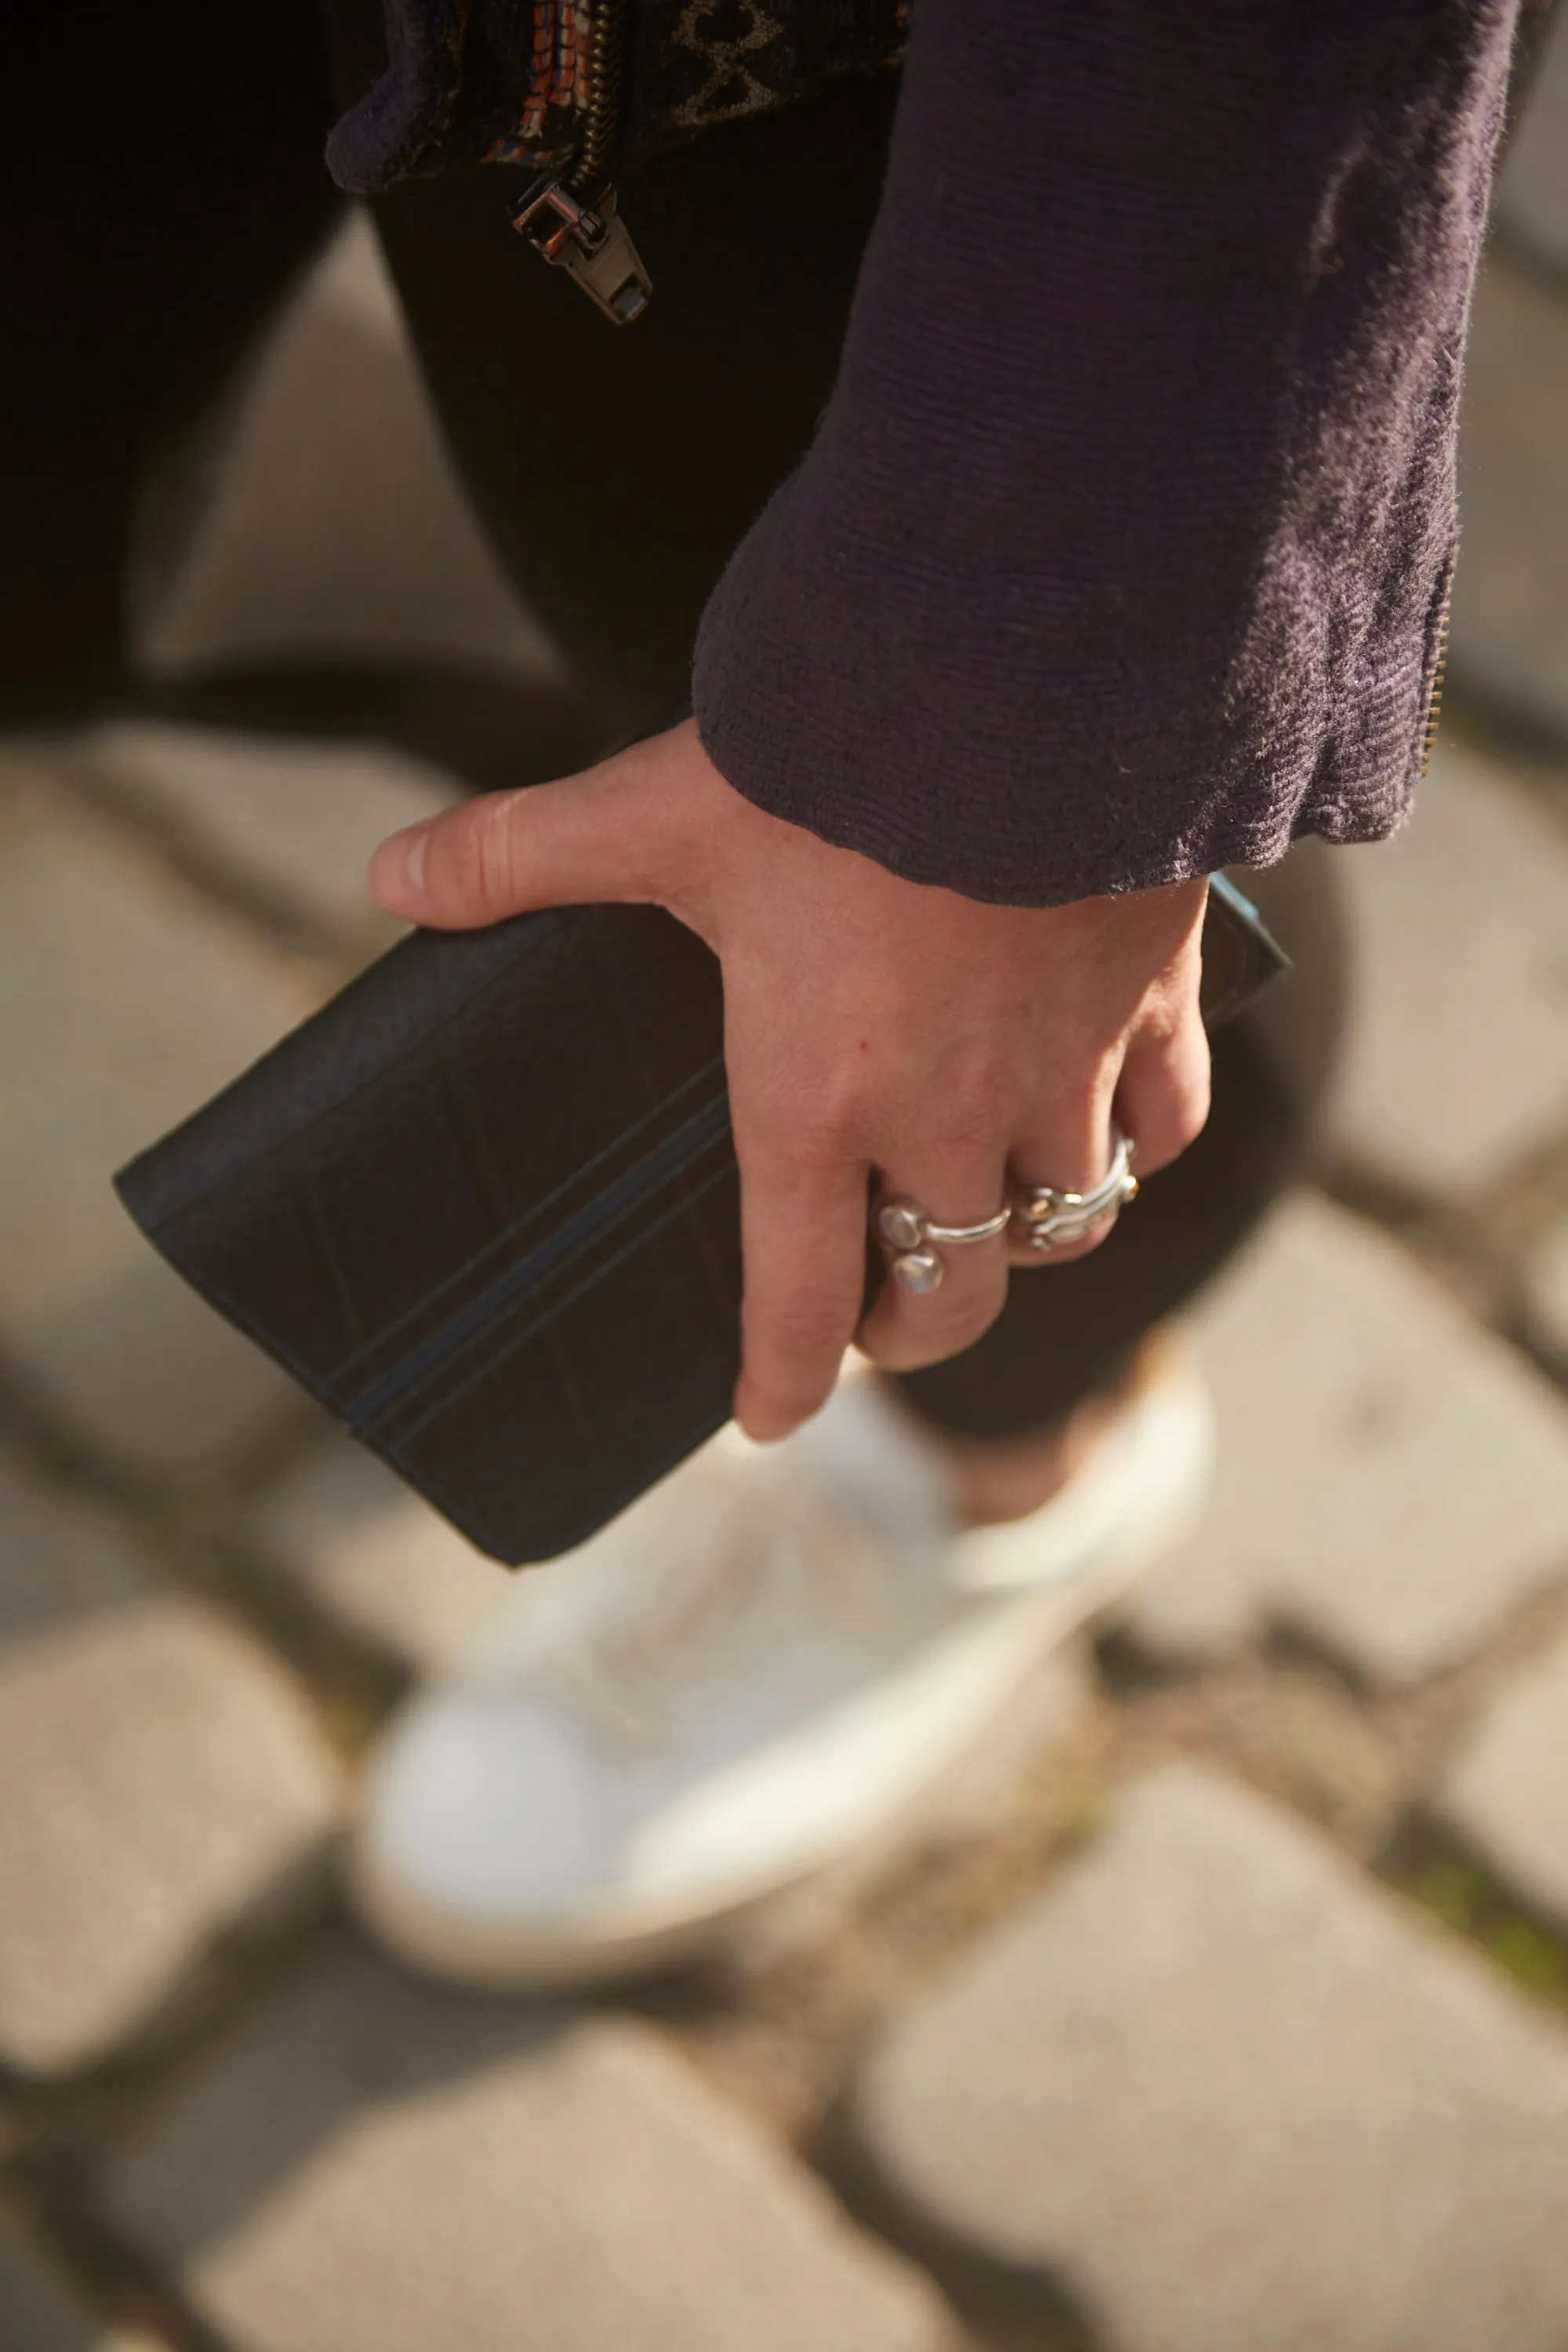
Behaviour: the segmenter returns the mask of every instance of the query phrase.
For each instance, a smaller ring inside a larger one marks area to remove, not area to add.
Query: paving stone
[[[126,2339],[110,2339],[105,2331],[88,2317],[49,2266],[46,2265],[26,2242],[18,2225],[0,2210],[0,2344],[6,2352],[132,2352]]]
[[[957,1760],[912,1812],[830,1866],[769,1899],[736,1925],[726,1939],[725,1964],[731,1983],[742,1984],[805,1958],[807,1969],[819,1969],[823,1953],[853,1938],[864,1955],[864,1925],[891,1882],[909,1885],[910,1873],[979,1855],[986,1905],[998,1909],[1010,1885],[1033,1884],[1037,1856],[1054,1831],[1071,1832],[1085,1803],[1096,1798],[1103,1696],[1088,1642],[1075,1640],[1040,1663],[1025,1683],[993,1711],[981,1738]]]
[[[1209,1759],[1311,1820],[1360,1858],[1385,1853],[1409,1804],[1408,1757],[1342,1675],[1319,1660],[1276,1656],[1234,1664],[1217,1686],[1210,1686],[1204,1710],[1205,1748]]]
[[[356,1636],[417,1671],[439,1671],[468,1647],[516,1589],[516,1578],[477,1552],[450,1526],[375,1460],[348,1441],[333,1437],[301,1459],[259,1496],[240,1522],[240,1539],[263,1566],[302,1589],[312,1601]]]
[[[1568,1122],[1568,837],[1502,769],[1452,743],[1440,747],[1408,827],[1389,843],[1343,851],[1336,866],[1349,892],[1358,970],[1335,1125],[1341,1149],[1372,1175],[1421,1196],[1448,1198],[1475,1192]]]
[[[1536,1339],[1559,1359],[1568,1363],[1568,1216],[1542,1235],[1530,1255],[1524,1271],[1526,1309]]]
[[[1512,1672],[1494,1693],[1459,1750],[1438,1794],[1436,1811],[1533,1906],[1568,1923],[1568,1635]]]
[[[34,787],[0,796],[0,1353],[67,1424],[115,1463],[149,1474],[208,1468],[255,1441],[294,1400],[290,1383],[177,1280],[135,1230],[110,1190],[113,1169],[241,1069],[311,1007],[313,988],[109,828],[80,815],[34,770]]]
[[[45,2263],[25,2239],[17,2224],[0,2210],[0,2345],[5,2352],[168,2352],[166,2347],[143,2332],[109,2331],[89,2315],[52,2266]]]
[[[1455,585],[1450,647],[1455,681],[1510,716],[1568,739],[1568,299],[1543,274],[1492,247],[1477,293],[1459,446],[1463,537]]]
[[[1125,1794],[1102,1841],[973,1951],[945,1984],[916,2004],[873,2053],[853,2099],[852,2122],[865,2155],[913,2219],[1027,2276],[1049,2276],[1082,2311],[1094,2342],[1131,2352],[1559,2352],[1568,2335],[1568,2036],[1464,1948],[1354,1873],[1332,1849],[1265,1801],[1194,1767],[1170,1766]]]
[[[145,1591],[129,1545],[105,1516],[76,1506],[10,1466],[0,1476],[0,2061],[25,2075],[57,2077],[98,2059],[154,2012],[211,1942],[317,1849],[336,1811],[339,1776],[292,1684],[257,1647],[198,1601]]]
[[[138,1597],[145,1586],[118,1519],[108,1511],[35,1475],[0,1438],[0,1651],[34,1633]]]
[[[1568,270],[1568,41],[1560,10],[1523,118],[1501,172],[1495,215],[1506,232],[1535,256]]]
[[[386,946],[405,929],[369,898],[365,875],[372,852],[385,835],[448,806],[462,790],[449,773],[391,747],[364,743],[334,744],[180,725],[130,720],[101,727],[79,739],[75,752],[96,782],[164,826],[225,880],[254,891],[354,950],[374,951]]]
[[[1568,1415],[1555,1392],[1512,1349],[1476,1326],[1387,1239],[1362,1221],[1310,1194],[1280,1210],[1216,1292],[1200,1318],[1200,1344],[1219,1402],[1220,1451],[1209,1501],[1196,1536],[1134,1601],[1128,1622],[1137,1639],[1160,1655],[1199,1655],[1237,1646],[1268,1620],[1288,1626],[1375,1682],[1410,1682],[1460,1660],[1487,1640],[1528,1597],[1568,1571]]]
[[[0,2345],[5,2352],[167,2352],[167,2348],[142,2331],[108,2330],[89,2314],[52,2265],[44,2262],[27,2242],[16,2222],[0,2210]]]
[[[645,2026],[608,2016],[575,2024],[496,2001],[466,2000],[418,1986],[355,1953],[321,1967],[221,2049],[115,2160],[104,2188],[113,2221],[177,2275],[198,2316],[239,2352],[930,2352],[951,2340],[944,2314],[920,2276],[849,2227],[815,2180],[706,2086]]]
[[[273,335],[206,469],[190,529],[184,514],[155,534],[133,602],[138,657],[151,676],[168,681],[253,664],[346,661],[438,664],[524,684],[556,676],[556,660],[537,624],[521,604],[474,518],[438,431],[369,226],[356,212]]]

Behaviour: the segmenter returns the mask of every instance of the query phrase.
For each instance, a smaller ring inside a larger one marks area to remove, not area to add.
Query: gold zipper
[[[1452,574],[1445,586],[1438,625],[1433,680],[1427,708],[1419,773],[1424,777],[1427,773],[1437,739],[1447,664],[1452,580]]]
[[[599,0],[595,17],[585,128],[575,153],[563,169],[544,173],[526,191],[512,214],[512,225],[549,263],[563,268],[611,323],[625,326],[641,315],[652,294],[651,281],[619,213],[616,193],[605,178],[619,127],[627,0]]]

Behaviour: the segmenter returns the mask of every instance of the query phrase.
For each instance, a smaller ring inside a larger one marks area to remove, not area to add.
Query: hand
[[[1111,1118],[1137,1142],[1139,1174],[1152,1175],[1194,1140],[1207,1116],[1208,1054],[1197,1008],[1202,881],[1038,910],[993,906],[902,880],[870,860],[762,812],[724,782],[689,722],[563,782],[471,800],[383,844],[371,870],[374,893],[391,911],[435,928],[472,928],[546,905],[620,901],[659,903],[699,934],[722,960],[731,1104],[742,1190],[745,1300],[736,1416],[754,1438],[781,1437],[825,1402],[851,1339],[888,1369],[910,1369],[960,1351],[987,1328],[1005,1299],[1009,1250],[1004,1239],[950,1249],[942,1287],[916,1297],[889,1281],[861,1324],[868,1171],[947,1224],[978,1223],[1001,1205],[1008,1175],[1082,1192],[1106,1172]]]

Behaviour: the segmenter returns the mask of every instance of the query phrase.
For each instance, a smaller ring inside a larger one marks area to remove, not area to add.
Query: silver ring
[[[914,1200],[900,1196],[879,1202],[875,1213],[874,1230],[889,1254],[891,1274],[903,1288],[918,1295],[934,1291],[945,1277],[946,1266],[937,1245],[964,1245],[994,1238],[1008,1229],[1015,1213],[1011,1199],[988,1219],[968,1226],[947,1226],[932,1221]]]
[[[1016,1185],[1012,1197],[1011,1236],[1040,1255],[1079,1240],[1136,1197],[1140,1184],[1131,1170],[1137,1146],[1113,1128],[1113,1149],[1110,1169],[1098,1185],[1081,1194],[1042,1185]]]

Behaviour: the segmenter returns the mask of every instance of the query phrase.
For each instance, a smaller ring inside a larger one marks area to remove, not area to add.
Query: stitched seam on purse
[[[281,1338],[247,1300],[234,1295],[229,1288],[203,1275],[203,1293],[242,1333],[265,1348],[295,1377],[302,1387],[341,1418],[347,1420],[343,1408],[334,1401],[333,1385],[336,1375],[325,1373]],[[721,1066],[722,1057],[715,1057],[700,1071],[683,1082],[649,1112],[637,1121],[584,1166],[592,1168],[597,1160],[640,1130],[701,1076]],[[459,1269],[458,1273],[446,1278],[385,1330],[394,1330],[468,1269]],[[172,1256],[159,1232],[149,1231],[149,1239],[176,1272],[184,1271]],[[470,1267],[478,1264],[495,1244],[489,1244],[469,1261]],[[526,1224],[530,1212],[510,1231]],[[351,1366],[363,1351],[347,1360]],[[707,1191],[706,1183],[699,1190]]]
[[[510,1548],[503,1538],[482,1538],[473,1515],[423,1467],[410,1465],[406,1450],[428,1425],[553,1318],[590,1291],[681,1212],[701,1198],[728,1175],[733,1161],[728,1160],[567,1293],[531,1326],[468,1374],[460,1386],[443,1396],[395,1442],[353,1430],[459,1528],[497,1559],[508,1560]],[[269,1333],[248,1308],[216,1285],[207,1294],[238,1328],[268,1348],[309,1392],[331,1405],[318,1374],[286,1344]],[[725,1423],[727,1413],[703,1428],[695,1438],[684,1437],[671,1447],[649,1477],[645,1467],[614,1494],[594,1524],[599,1526]],[[584,1527],[576,1541],[593,1530]]]
[[[423,1048],[484,1002],[498,986],[514,981],[518,965],[539,955],[549,935],[540,929],[519,935],[504,923],[497,929],[509,933],[516,951],[479,985],[384,1050],[372,1066],[326,1101],[315,1101],[306,1115],[287,1114],[261,1147],[242,1150],[226,1138],[216,1166],[206,1166],[198,1181],[191,1181],[187,1170],[183,1186],[159,1203],[154,1221],[144,1227],[152,1239],[218,1190],[300,1143],[331,1117],[334,1117],[384,1083],[408,1055]],[[267,1052],[201,1111],[129,1162],[115,1182],[164,1159],[172,1147],[195,1130],[206,1130],[218,1106],[248,1105],[273,1085],[283,1057],[300,1032],[292,1032]],[[371,976],[367,972],[314,1016],[308,1028],[328,1018]],[[126,1201],[139,1224],[142,1216]],[[511,919],[519,926],[533,918]]]
[[[671,1204],[566,1293],[471,1369],[455,1387],[442,1392],[392,1442],[375,1439],[389,1460],[399,1463],[404,1450],[429,1426],[482,1381],[621,1265],[641,1247],[730,1174],[734,1161],[727,1156],[725,1163]]]
[[[481,1339],[497,1318],[522,1302],[542,1279],[562,1270],[595,1241],[621,1222],[725,1132],[729,1124],[728,1097],[721,1096],[700,1110],[677,1131],[500,1276],[484,1293],[343,1409],[353,1426],[370,1426],[443,1368],[458,1351]]]
[[[365,1358],[388,1343],[395,1335],[510,1243],[610,1157],[628,1144],[694,1087],[723,1067],[722,1055],[711,1058],[580,1165],[553,1190],[490,1237],[461,1265],[451,1270],[323,1377],[326,1385],[332,1388],[351,1375]]]
[[[420,1390],[450,1371],[455,1358],[483,1343],[549,1279],[559,1275],[670,1181],[687,1171],[728,1131],[727,1102],[710,1106],[706,1133],[693,1135],[704,1114],[682,1129],[683,1148],[679,1159],[654,1153],[637,1171],[636,1190],[610,1187],[590,1216],[573,1221],[438,1335],[343,1411],[352,1427],[371,1426],[416,1401]],[[647,1231],[658,1230],[694,1193],[675,1202]],[[620,1263],[639,1243],[641,1233],[607,1261],[607,1266]],[[534,1328],[542,1328],[568,1300],[563,1299],[545,1310]],[[711,1113],[722,1110],[722,1119],[713,1119]]]

